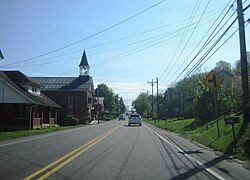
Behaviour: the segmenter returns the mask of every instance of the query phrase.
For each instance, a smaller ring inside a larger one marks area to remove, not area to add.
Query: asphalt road
[[[212,152],[194,144],[176,134],[158,129],[145,123],[141,127],[137,126],[127,126],[125,121],[112,121],[104,123],[49,134],[36,136],[9,141],[4,141],[0,142],[0,179],[47,179],[105,179],[186,179],[249,179],[250,175],[250,171],[246,169],[239,163],[224,156],[219,156]]]

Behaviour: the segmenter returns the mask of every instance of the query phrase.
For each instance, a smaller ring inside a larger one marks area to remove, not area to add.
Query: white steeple
[[[88,63],[86,55],[85,50],[84,50],[81,61],[79,65],[79,72],[80,70],[79,76],[89,76],[89,71],[90,67]]]

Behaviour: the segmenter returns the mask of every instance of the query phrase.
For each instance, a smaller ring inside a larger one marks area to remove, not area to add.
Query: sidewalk
[[[92,120],[90,123],[90,125],[93,125],[98,124],[98,120]],[[99,124],[100,123],[106,122],[107,121],[99,120]]]
[[[92,120],[90,123],[90,125],[93,125],[98,124],[98,120]]]

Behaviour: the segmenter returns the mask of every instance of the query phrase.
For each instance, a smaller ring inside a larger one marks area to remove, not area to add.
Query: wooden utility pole
[[[152,87],[152,102],[151,103],[152,107],[151,114],[151,118],[153,118],[153,87],[154,85],[153,78],[151,82],[148,81],[147,83],[150,83]]]
[[[243,97],[243,120],[244,122],[248,122],[250,121],[249,116],[249,112],[250,110],[248,106],[247,105],[249,101],[249,94],[248,75],[248,68],[246,52],[245,30],[245,25],[243,13],[242,4],[242,0],[237,0],[237,7],[238,19],[239,31],[240,49],[240,54],[241,60],[240,58],[241,66],[242,85]]]
[[[150,83],[152,87],[152,108],[151,115],[152,119],[153,117],[154,108],[153,110],[154,106],[153,104],[154,102],[153,97],[154,99],[153,94],[153,89],[154,83],[158,83],[156,82],[154,82],[152,78],[151,82],[149,81],[146,83]],[[156,124],[156,119],[155,122]],[[158,87],[158,86],[157,85],[157,87]]]
[[[157,119],[159,123],[159,96],[158,83],[158,78],[156,78],[157,90],[157,100],[156,98],[157,102]]]

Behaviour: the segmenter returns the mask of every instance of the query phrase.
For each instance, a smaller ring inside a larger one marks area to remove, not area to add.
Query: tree
[[[96,95],[99,97],[104,97],[104,109],[105,111],[109,111],[109,113],[114,113],[116,109],[115,98],[115,94],[111,88],[110,88],[105,84],[99,84],[95,91]]]
[[[174,87],[174,91],[179,92],[190,92],[195,93],[198,85],[199,87],[201,83],[207,75],[207,73],[197,73],[199,74],[195,74],[189,77],[187,77],[177,83],[178,84]]]
[[[230,73],[232,72],[231,64],[227,62],[220,60],[222,61],[216,62],[216,65],[214,69],[217,73],[218,72],[222,70],[226,71]]]
[[[151,106],[151,100],[150,96],[145,93],[140,93],[139,95],[133,103],[132,103],[137,112],[143,116],[144,117],[149,117],[150,114],[152,109]]]
[[[237,75],[241,75],[241,64],[240,60],[239,60],[235,62],[235,68],[233,70],[234,74]],[[247,54],[248,69],[249,72],[250,70],[250,51],[248,51]]]
[[[215,114],[214,113],[214,107],[213,94],[212,92],[207,90],[208,89],[203,87],[202,91],[196,94],[195,98],[194,107],[194,113],[197,118],[201,120],[202,120],[207,123],[208,121],[213,119]]]
[[[119,102],[119,109],[120,113],[124,113],[126,110],[126,106],[125,105],[122,97],[120,97]]]

